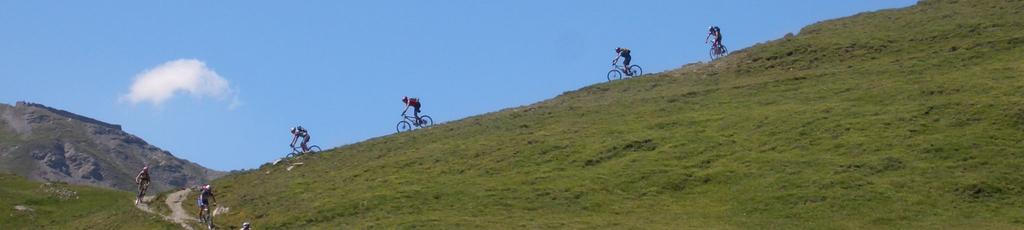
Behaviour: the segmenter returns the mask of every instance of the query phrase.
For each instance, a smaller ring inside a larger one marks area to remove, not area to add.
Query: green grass
[[[165,203],[168,194],[178,191],[176,190],[172,190],[170,191],[164,192],[156,194],[152,201],[150,202],[149,206],[151,210],[161,215],[167,216],[171,216],[172,212],[169,207]]]
[[[536,104],[463,119],[429,129],[372,139],[301,160],[305,165],[289,172],[280,164],[215,180],[221,205],[231,206],[231,214],[217,218],[224,223],[254,222],[255,227],[274,229],[424,228],[457,229],[526,228],[752,229],[880,229],[935,228],[986,229],[1024,228],[1024,152],[1024,24],[1024,2],[1000,0],[946,1],[928,0],[909,8],[868,13],[808,26],[799,34],[747,48],[711,64],[698,64],[652,76],[589,86]]]
[[[134,197],[132,193],[108,189],[62,184],[53,184],[50,190],[41,183],[29,181],[23,178],[7,174],[0,174],[0,228],[5,229],[175,229],[176,226],[164,222],[162,218],[149,214],[137,209],[132,203]],[[61,196],[53,192],[58,190],[74,191],[77,196]],[[33,209],[33,211],[20,211],[13,209],[17,204]]]

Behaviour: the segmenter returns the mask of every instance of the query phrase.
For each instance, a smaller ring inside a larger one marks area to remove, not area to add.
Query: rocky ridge
[[[27,102],[18,102],[13,106],[0,103],[0,172],[9,172],[40,181],[59,181],[68,183],[108,187],[125,190],[135,190],[134,177],[140,168],[149,164],[153,178],[151,190],[162,191],[202,183],[225,174],[176,157],[166,151],[151,145],[137,136],[124,132],[119,125],[111,124],[62,110]]]

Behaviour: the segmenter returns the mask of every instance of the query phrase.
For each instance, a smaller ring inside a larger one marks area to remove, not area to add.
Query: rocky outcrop
[[[96,159],[88,154],[77,151],[73,145],[68,142],[51,148],[32,151],[32,157],[48,169],[39,172],[43,173],[40,177],[51,180],[60,180],[61,177],[70,177],[75,179],[90,180],[98,180],[102,181],[104,178]]]
[[[170,153],[149,144],[141,138],[124,132],[119,125],[111,124],[65,111],[33,103],[19,102],[14,106],[0,104],[0,172],[10,172],[41,181],[58,181],[76,184],[94,185],[135,191],[134,176],[145,164],[150,166],[153,180],[151,190],[160,191],[200,184],[223,175],[223,173],[207,169],[194,163],[175,157]]]

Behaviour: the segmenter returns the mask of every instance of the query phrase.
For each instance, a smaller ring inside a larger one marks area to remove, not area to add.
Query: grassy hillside
[[[0,174],[0,229],[176,229],[158,216],[150,215],[135,208],[131,203],[134,198],[133,193],[99,188],[61,184],[45,184],[29,181],[21,177],[5,174]],[[31,210],[16,210],[17,205]]]
[[[653,76],[595,85],[529,106],[472,117],[433,128],[377,138],[301,160],[306,164],[288,172],[284,166],[270,166],[216,180],[221,204],[231,206],[231,213],[218,219],[227,223],[254,222],[257,227],[275,229],[316,228],[498,228],[787,229],[1024,228],[1024,98],[1024,1],[992,0],[952,1],[929,0],[909,8],[868,13],[808,26],[798,34],[745,49],[714,63],[693,65]]]

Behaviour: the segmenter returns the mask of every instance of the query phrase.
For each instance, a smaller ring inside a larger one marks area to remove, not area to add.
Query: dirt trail
[[[183,209],[182,204],[187,197],[187,196],[191,191],[191,189],[186,189],[169,194],[165,202],[167,206],[171,209],[172,213],[171,212],[170,220],[181,225],[182,226],[187,229],[193,229],[187,224],[198,220],[188,215],[186,211]]]
[[[165,203],[172,211],[171,217],[156,212],[147,205],[155,199],[155,196],[147,196],[143,198],[143,202],[135,206],[139,209],[152,214],[158,215],[169,221],[179,225],[184,229],[193,230],[188,221],[197,221],[186,213],[181,205],[191,190],[190,188],[169,194]]]
[[[148,206],[148,203],[155,199],[155,196],[147,196],[143,197],[143,202],[141,203],[136,204],[136,207],[146,212],[159,215],[158,213],[157,213]]]

